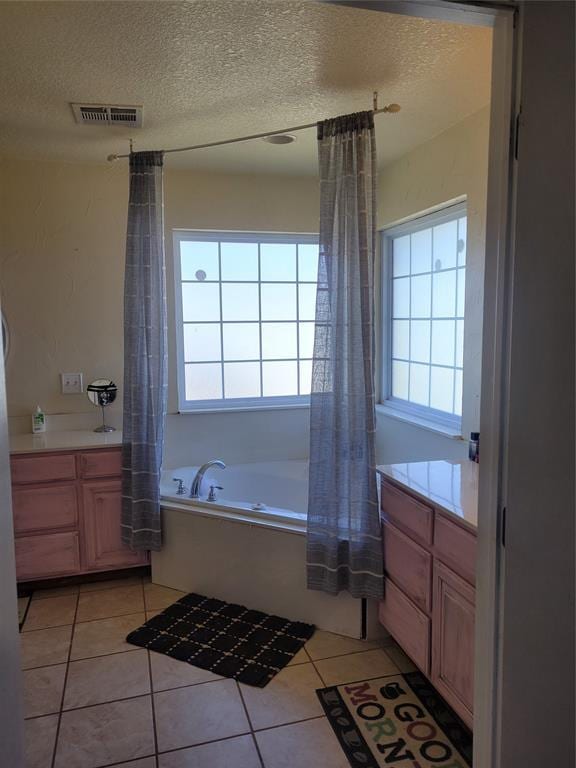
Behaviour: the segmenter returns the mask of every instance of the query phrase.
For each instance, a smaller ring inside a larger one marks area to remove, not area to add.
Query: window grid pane
[[[466,243],[466,216],[460,212],[450,220],[391,238],[390,260],[391,290],[391,313],[390,336],[391,346],[390,393],[392,397],[453,415],[461,416],[462,392]]]
[[[182,293],[182,324],[179,329],[186,401],[218,400],[266,397],[310,395],[310,334],[314,332],[314,314],[318,250],[318,244],[284,237],[275,240],[243,239],[210,240],[206,238],[181,239],[176,257],[180,262]],[[213,259],[211,269],[206,260],[211,253]],[[301,337],[300,322],[306,335]],[[273,262],[276,254],[281,261]]]

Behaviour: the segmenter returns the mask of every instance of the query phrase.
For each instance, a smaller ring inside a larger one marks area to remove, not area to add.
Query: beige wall
[[[8,407],[10,417],[23,417],[18,427],[29,429],[28,415],[38,402],[49,414],[89,414],[82,423],[96,423],[98,415],[83,395],[60,395],[59,372],[83,371],[85,384],[96,377],[108,376],[122,383],[122,299],[128,180],[126,163],[97,166],[3,160],[0,164],[0,277],[3,305],[12,337],[7,369]],[[379,221],[382,226],[466,194],[468,201],[469,231],[469,260],[465,357],[465,432],[477,425],[480,360],[482,277],[488,113],[485,109],[382,170],[379,194]],[[229,176],[171,169],[168,162],[165,175],[165,208],[171,362],[175,359],[173,307],[172,228],[183,228],[315,232],[318,225],[318,183],[315,177]],[[276,411],[169,416],[168,423],[167,467],[194,462],[223,452],[232,461],[270,457],[270,436],[283,457],[304,457],[308,447],[308,417],[306,409]],[[463,444],[379,415],[377,443],[379,462],[462,455]],[[177,412],[175,365],[170,365],[169,413]],[[120,401],[110,409],[110,421],[120,423]]]
[[[60,372],[84,372],[85,382],[104,375],[122,383],[122,307],[125,234],[128,184],[126,163],[105,166],[5,161],[0,163],[0,275],[3,305],[12,337],[7,368],[8,405],[10,416],[27,416],[38,402],[48,414],[85,412],[91,409],[85,395],[60,395]],[[314,178],[229,176],[168,169],[165,175],[166,240],[169,271],[169,295],[173,295],[171,260],[171,230],[176,227],[315,232],[317,228],[317,182]],[[171,376],[169,411],[176,409],[175,379]]]
[[[479,428],[483,294],[489,121],[489,109],[486,107],[383,169],[381,173],[378,200],[380,227],[385,227],[428,210],[465,197],[467,201],[468,231],[465,322],[462,432],[464,436]],[[380,413],[378,417],[377,452],[380,461],[403,461],[446,456],[456,458],[464,454],[465,446],[460,442],[437,435],[387,417]]]

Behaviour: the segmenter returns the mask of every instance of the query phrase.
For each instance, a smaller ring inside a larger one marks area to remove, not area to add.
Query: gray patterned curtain
[[[130,186],[127,233],[124,295],[124,383],[122,469],[122,539],[132,550],[159,550],[161,546],[161,526],[159,492],[167,387],[167,350],[166,298],[163,217],[163,154],[159,152],[138,152],[130,155]]]
[[[375,469],[375,415],[373,359],[374,345],[374,278],[376,195],[375,140],[372,112],[363,112],[318,123],[321,210],[319,266],[310,419],[310,467],[307,546],[308,587],[334,594],[346,589],[353,597],[381,599],[383,595],[383,557]]]

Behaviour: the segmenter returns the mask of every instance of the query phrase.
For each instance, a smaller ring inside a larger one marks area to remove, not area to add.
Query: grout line
[[[55,764],[60,734],[60,730],[62,717],[62,713],[65,697],[71,656],[75,630],[76,618],[78,610],[79,600],[79,594],[77,594],[74,616],[70,638],[70,642],[67,656],[66,667],[60,705],[60,710],[58,714],[58,719],[54,742],[53,753],[51,763],[51,767],[54,768]]]
[[[158,753],[158,756],[176,753],[202,746],[221,742],[222,741],[227,741],[244,736],[249,736],[251,732],[247,731],[246,732],[238,733],[228,736],[216,739],[211,739],[207,741],[190,744],[185,746],[162,751]],[[101,768],[109,768],[105,766]]]
[[[155,705],[154,686],[152,671],[152,665],[150,651],[146,649],[148,669],[152,717],[153,735],[154,740],[155,758],[156,766],[158,766],[158,740]],[[143,580],[141,584],[143,599],[144,599],[144,605],[146,601],[146,596],[144,583]]]
[[[81,661],[88,661],[95,659],[104,658],[108,656],[116,656],[125,653],[129,653],[140,650],[146,650],[139,646],[134,646],[133,648],[129,648],[122,651],[115,651],[108,653],[103,653],[92,656],[73,658],[70,659],[70,663],[75,663]],[[66,663],[66,661],[62,661],[60,662],[55,662],[48,664],[43,664],[33,667],[22,668],[22,671],[26,671],[48,667]]]
[[[24,634],[33,634],[34,632],[38,632],[48,630],[60,628],[68,627],[72,628],[75,625],[72,623],[62,625],[58,625],[54,627],[46,627],[37,629],[27,630],[28,631]]]
[[[327,715],[323,714],[311,717],[305,718],[300,719],[262,728],[257,729],[254,733],[255,734],[295,725],[301,723],[308,722],[316,720],[325,719]]]
[[[260,761],[262,768],[265,768],[263,759],[256,739],[253,724],[249,712],[248,708],[244,699],[240,685],[240,683],[236,680],[236,684],[240,699],[243,706],[250,729],[250,734]]]
[[[150,692],[146,693],[142,693],[131,696],[90,703],[79,707],[75,707],[67,709],[57,710],[54,712],[37,715],[24,719],[30,720],[49,715],[59,714],[60,711],[65,712],[71,712],[119,702],[129,701],[151,695],[153,694]],[[179,686],[171,688],[161,689],[153,693],[160,694],[183,690],[187,688],[196,687],[200,685],[207,685],[234,679],[222,677],[215,680],[208,680],[183,686]],[[49,666],[63,666],[65,662],[63,663]],[[136,650],[147,650],[141,648]],[[69,663],[74,664],[75,660]]]
[[[129,759],[128,763],[124,760],[117,762],[105,764],[104,766],[100,766],[97,768],[114,768],[118,766],[122,768],[127,765],[129,766],[133,762],[137,762],[141,760],[144,760],[148,758],[153,758],[157,759],[157,754],[148,754],[150,755],[145,755],[138,758]]]
[[[256,736],[254,731],[251,732],[251,737],[256,751],[261,764],[262,768],[266,768],[264,762]]]
[[[24,719],[28,720],[37,719],[48,715],[61,714],[79,711],[112,704],[144,698],[151,695],[150,692],[122,698],[93,703],[68,709],[64,709],[43,715],[38,715]]]
[[[307,654],[312,662],[318,662],[336,658],[341,658],[346,656],[357,655],[371,651],[377,650],[381,650],[385,651],[385,646],[379,645],[379,646],[367,648],[359,650],[351,651],[344,653],[338,653],[334,655],[313,659],[307,652]]]
[[[324,687],[327,687],[325,681],[320,672],[314,661],[315,660],[310,659],[312,665]]]

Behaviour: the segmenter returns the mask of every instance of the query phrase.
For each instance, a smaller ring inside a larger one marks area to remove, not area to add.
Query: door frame
[[[24,728],[23,689],[21,673],[16,574],[10,464],[4,357],[0,349],[0,618],[0,739],[2,759],[12,768],[24,768]]]
[[[479,467],[478,536],[475,625],[474,768],[498,768],[500,764],[502,626],[504,589],[503,578],[503,512],[506,506],[506,439],[507,435],[509,322],[512,293],[511,276],[513,257],[513,216],[515,196],[515,165],[514,150],[520,74],[518,33],[520,6],[515,0],[480,4],[439,0],[335,0],[336,4],[421,18],[493,28],[491,87],[483,321],[480,430],[482,434],[482,461]]]

